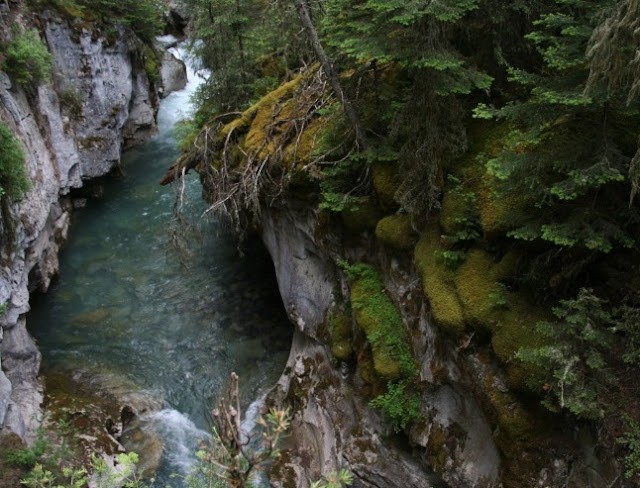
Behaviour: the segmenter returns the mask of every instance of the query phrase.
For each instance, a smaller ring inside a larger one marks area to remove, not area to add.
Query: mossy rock
[[[491,255],[480,249],[471,249],[467,253],[465,262],[455,271],[455,282],[457,293],[462,305],[465,318],[468,323],[485,331],[491,331],[495,329],[495,325],[499,319],[500,307],[499,302],[504,294],[503,288],[498,280],[504,273],[503,268],[499,267]]]
[[[380,218],[380,212],[374,205],[359,205],[353,208],[344,210],[340,214],[344,227],[349,231],[355,233],[360,233],[369,230],[374,230]]]
[[[465,330],[465,319],[462,305],[458,297],[455,285],[453,272],[440,263],[435,253],[440,250],[440,234],[437,225],[432,224],[429,228],[421,237],[415,248],[414,253],[415,262],[422,280],[423,291],[429,302],[433,319],[440,328],[453,335],[457,336],[463,334]]]
[[[430,466],[439,477],[441,477],[445,474],[448,457],[446,446],[447,439],[445,430],[435,424],[430,430],[427,445],[426,456]]]
[[[508,487],[518,488],[529,484],[532,474],[538,473],[547,464],[548,458],[544,449],[545,437],[555,428],[554,421],[548,411],[544,410],[538,405],[527,405],[522,403],[521,399],[516,399],[512,393],[497,387],[493,381],[493,377],[487,377],[484,381],[496,425],[494,437],[497,446],[501,454],[504,466],[502,477],[503,484]]]
[[[156,52],[152,48],[145,44],[142,51],[143,52],[144,66],[145,72],[147,73],[148,79],[153,83],[157,83],[160,79],[160,61]]]
[[[275,155],[279,156],[282,163],[289,166],[295,162],[301,165],[310,159],[321,130],[325,128],[327,121],[320,116],[308,121],[303,132],[295,137],[286,129],[291,121],[306,114],[309,109],[308,105],[300,102],[298,95],[308,84],[317,71],[317,67],[311,67],[264,96],[235,119],[223,126],[219,132],[219,140],[221,144],[232,138],[240,149],[244,159],[249,155],[258,159],[268,159]]]
[[[372,350],[374,370],[379,377],[388,380],[396,380],[402,377],[413,378],[416,373],[416,369],[404,328],[402,318],[394,303],[385,293],[384,284],[378,272],[371,266],[360,263],[351,267],[351,270],[347,270],[353,280],[351,287],[350,300],[357,324],[363,330]]]
[[[386,209],[394,209],[398,208],[398,204],[394,198],[400,184],[400,179],[397,167],[395,163],[387,162],[376,162],[371,165],[372,173],[373,185],[382,207]]]
[[[363,394],[369,398],[373,398],[385,391],[386,387],[387,381],[381,378],[377,373],[374,366],[373,354],[370,347],[368,345],[358,352],[357,357],[358,368],[360,376],[366,387]]]
[[[399,250],[408,250],[414,247],[416,240],[415,233],[412,226],[411,217],[408,215],[392,215],[383,218],[377,223],[375,232],[377,238],[386,245]]]
[[[470,209],[468,200],[461,192],[448,189],[443,192],[439,217],[439,221],[443,234],[448,235],[453,235],[464,228],[458,219],[469,214]]]
[[[353,355],[352,339],[352,320],[350,315],[346,314],[338,314],[330,318],[330,325],[332,341],[332,353],[338,360],[347,360]]]
[[[524,363],[515,359],[516,352],[522,347],[538,347],[543,345],[543,339],[536,330],[536,323],[544,318],[544,311],[530,303],[521,297],[513,297],[508,309],[503,312],[494,330],[491,341],[494,352],[506,369],[509,386],[514,390],[524,392],[530,391],[530,384],[538,382],[543,383],[543,375],[538,367],[529,363]]]
[[[376,313],[376,306],[372,303],[379,297],[372,297],[369,293],[368,287],[359,282],[352,284],[351,295],[351,301],[355,309],[356,322],[365,333],[368,340],[372,346],[372,355],[374,370],[377,376],[389,380],[399,379],[401,375],[401,367],[398,361],[394,360],[389,351],[382,347],[379,343],[375,343],[373,338],[378,336],[381,332],[383,318]],[[390,299],[385,296],[386,300]]]

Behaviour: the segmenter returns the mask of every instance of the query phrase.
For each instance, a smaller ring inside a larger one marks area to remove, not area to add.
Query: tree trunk
[[[366,136],[363,128],[349,98],[347,97],[342,89],[339,78],[336,73],[320,42],[317,31],[314,26],[305,0],[294,0],[294,2],[297,12],[314,50],[328,78],[334,92],[342,104],[345,113],[355,133],[356,141],[361,149],[364,150],[368,147]]]

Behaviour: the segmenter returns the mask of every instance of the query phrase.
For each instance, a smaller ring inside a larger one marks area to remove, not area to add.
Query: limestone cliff
[[[120,27],[106,35],[98,25],[46,11],[34,15],[25,13],[21,4],[0,2],[0,13],[3,23],[12,23],[28,27],[39,26],[39,33],[53,56],[52,82],[25,90],[0,71],[0,121],[6,123],[24,147],[26,168],[32,188],[22,200],[14,204],[4,200],[0,220],[0,304],[5,304],[5,311],[0,316],[0,432],[12,431],[25,438],[37,428],[42,391],[37,379],[41,354],[26,329],[24,314],[29,310],[29,292],[35,290],[46,290],[58,269],[58,251],[66,239],[73,205],[72,190],[81,188],[89,179],[105,175],[119,166],[121,150],[148,138],[155,130],[159,87],[150,81],[141,42],[127,29]],[[175,70],[185,70],[183,66],[171,59]]]

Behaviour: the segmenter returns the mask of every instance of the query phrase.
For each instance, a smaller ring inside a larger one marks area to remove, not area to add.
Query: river
[[[207,413],[213,401],[226,387],[231,370],[239,374],[245,406],[258,400],[279,377],[286,361],[292,330],[283,310],[270,260],[259,243],[249,243],[242,258],[232,236],[214,219],[201,217],[206,205],[201,199],[198,175],[187,175],[185,215],[194,227],[183,232],[199,237],[191,241],[191,254],[184,263],[167,245],[176,189],[157,184],[179,153],[173,131],[174,124],[187,114],[191,95],[198,85],[199,76],[189,69],[189,82],[186,88],[163,99],[158,116],[159,132],[150,141],[122,155],[123,176],[105,181],[103,198],[89,200],[86,206],[75,213],[69,241],[60,257],[60,275],[47,294],[34,298],[27,323],[43,354],[42,372],[90,376],[122,391],[140,393],[158,400],[163,406],[149,417],[148,422],[164,439],[165,447],[157,487],[168,483],[170,473],[185,474],[193,460],[197,439],[208,432]]]

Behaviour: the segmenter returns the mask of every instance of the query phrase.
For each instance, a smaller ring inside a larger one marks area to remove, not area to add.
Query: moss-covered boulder
[[[329,326],[331,334],[331,348],[333,356],[340,360],[347,360],[353,355],[353,348],[352,343],[353,339],[352,334],[352,319],[349,314],[341,313],[330,317],[329,322]]]
[[[414,257],[418,271],[422,279],[423,292],[428,300],[434,321],[440,328],[453,335],[461,335],[465,329],[465,320],[463,308],[456,291],[454,275],[452,271],[440,263],[436,253],[441,249],[439,228],[433,224],[423,233],[414,250]]]
[[[378,239],[388,246],[400,250],[412,250],[416,242],[417,238],[413,229],[410,215],[392,215],[383,218],[377,223],[375,232]]]
[[[385,209],[396,209],[398,205],[394,198],[400,184],[400,179],[396,163],[386,162],[376,162],[371,165],[373,185],[380,204]]]
[[[345,229],[352,233],[358,234],[359,233],[375,229],[376,225],[380,218],[380,212],[374,205],[358,205],[339,212]]]
[[[414,255],[416,264],[422,279],[423,290],[431,308],[432,316],[437,326],[456,337],[461,337],[465,332],[474,330],[490,337],[493,351],[506,370],[510,387],[520,391],[526,391],[529,384],[540,375],[536,367],[516,360],[515,356],[520,347],[533,347],[542,344],[542,340],[534,325],[544,317],[544,308],[520,292],[510,291],[505,284],[517,274],[517,254],[511,252],[498,259],[482,249],[474,248],[467,251],[465,261],[455,269],[448,266],[437,256],[442,249],[437,225],[433,224],[423,234],[415,248]]]

